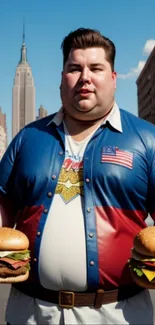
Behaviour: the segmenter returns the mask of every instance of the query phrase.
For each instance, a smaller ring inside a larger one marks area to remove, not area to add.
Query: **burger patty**
[[[4,267],[4,263],[3,266],[0,266],[0,277],[5,277],[3,278],[7,277],[22,275],[26,274],[27,270],[27,268],[25,266],[21,267],[17,268],[19,269],[14,270],[5,266]]]

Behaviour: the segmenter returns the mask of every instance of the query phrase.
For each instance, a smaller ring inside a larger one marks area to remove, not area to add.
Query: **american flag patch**
[[[120,165],[126,167],[130,169],[132,169],[133,161],[133,153],[132,153],[125,151],[122,150],[117,147],[109,146],[105,147],[104,146],[102,150],[101,161],[103,163],[110,163]]]

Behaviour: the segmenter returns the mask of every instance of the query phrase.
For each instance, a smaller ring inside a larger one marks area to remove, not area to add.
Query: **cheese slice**
[[[18,253],[18,251],[0,251],[0,258],[3,257],[4,257],[10,254],[14,253]]]
[[[141,269],[142,271],[150,282],[154,279],[152,278],[155,278],[155,271],[145,270],[147,269]]]

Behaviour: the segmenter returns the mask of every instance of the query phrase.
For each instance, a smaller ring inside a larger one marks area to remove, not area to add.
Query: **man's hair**
[[[61,45],[61,47],[63,54],[63,66],[65,66],[65,64],[68,59],[69,54],[72,48],[73,49],[83,49],[95,47],[102,47],[105,51],[107,60],[110,64],[113,72],[114,70],[114,64],[116,51],[114,43],[111,40],[104,36],[97,30],[85,28],[80,28],[78,29],[73,31],[68,34],[64,39]]]

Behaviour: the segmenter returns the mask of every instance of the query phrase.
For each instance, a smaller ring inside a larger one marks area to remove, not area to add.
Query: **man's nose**
[[[87,69],[83,69],[81,72],[80,80],[84,83],[90,83],[91,81],[90,71]]]

